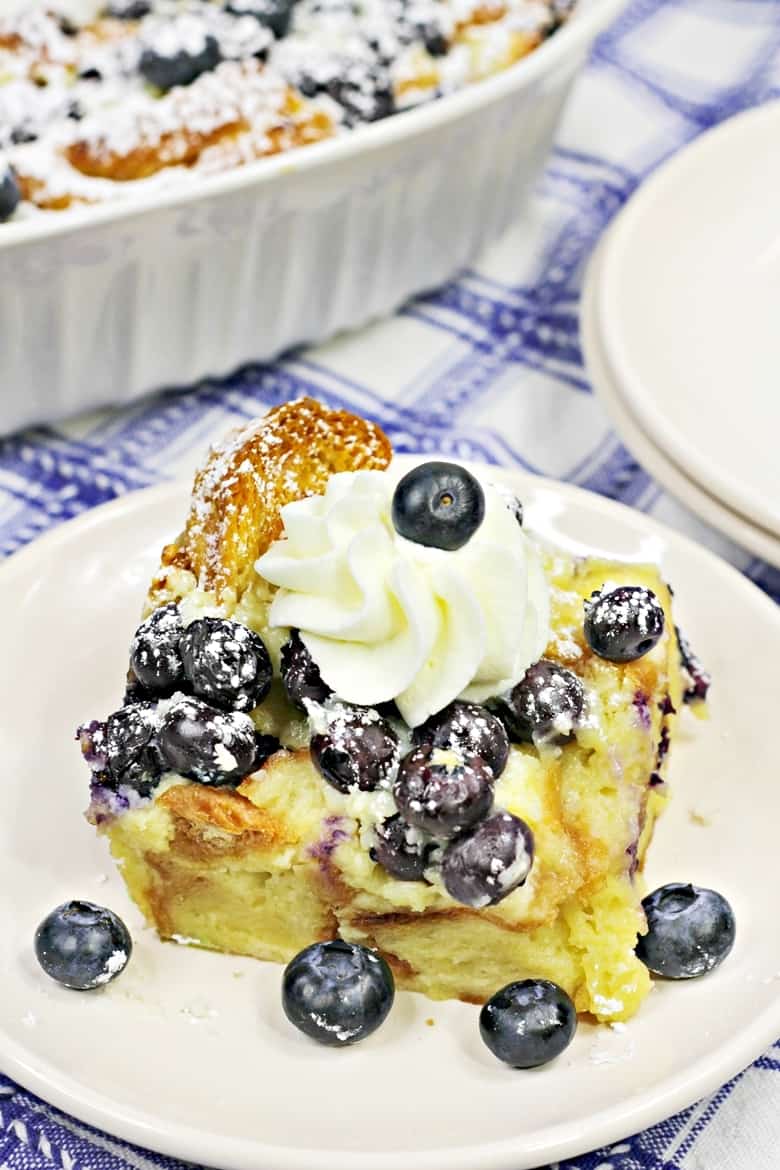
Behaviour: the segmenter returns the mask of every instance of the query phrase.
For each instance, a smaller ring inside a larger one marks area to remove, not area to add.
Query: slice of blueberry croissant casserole
[[[380,953],[399,985],[433,997],[483,1002],[510,980],[549,979],[567,992],[579,1011],[608,1022],[630,1018],[650,989],[648,969],[635,954],[646,928],[641,870],[656,819],[668,796],[663,772],[683,703],[705,698],[707,679],[674,626],[671,592],[655,567],[576,556],[540,544],[524,524],[522,505],[508,490],[454,463],[430,462],[397,470],[387,438],[371,423],[307,399],[278,407],[213,450],[195,480],[190,511],[182,534],[165,549],[131,645],[125,700],[106,720],[87,723],[77,733],[91,772],[90,822],[106,837],[132,897],[163,939],[285,963],[317,940],[343,939]]]

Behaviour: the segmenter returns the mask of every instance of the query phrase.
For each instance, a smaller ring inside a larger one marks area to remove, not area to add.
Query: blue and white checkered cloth
[[[0,553],[10,553],[61,521],[133,489],[191,472],[209,442],[237,422],[303,392],[356,410],[382,423],[398,451],[424,451],[522,467],[589,488],[652,514],[717,550],[780,601],[780,574],[708,528],[662,490],[623,448],[589,389],[578,338],[578,302],[585,262],[607,223],[648,172],[701,131],[741,110],[780,95],[780,0],[634,0],[614,27],[598,41],[559,134],[555,151],[525,221],[460,279],[410,304],[394,318],[313,351],[299,352],[273,366],[249,367],[225,381],[159,395],[134,408],[0,439]],[[769,1170],[780,1165],[780,1042],[745,1073],[703,1103],[632,1139],[561,1165],[560,1170]],[[128,1146],[64,1116],[0,1076],[0,1166],[16,1170],[150,1170],[184,1165]]]

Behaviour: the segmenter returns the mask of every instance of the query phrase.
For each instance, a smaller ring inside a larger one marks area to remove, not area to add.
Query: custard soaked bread
[[[306,400],[280,407],[212,453],[196,480],[190,515],[181,537],[166,549],[131,649],[130,681],[124,707],[79,732],[93,774],[90,818],[108,839],[131,894],[163,938],[284,962],[312,941],[340,937],[379,949],[402,985],[433,997],[482,1001],[513,979],[542,976],[566,988],[580,1010],[607,1022],[631,1017],[649,990],[648,973],[633,952],[644,923],[640,870],[666,791],[662,773],[687,685],[667,588],[654,567],[578,558],[538,546],[524,531],[518,501],[454,464],[431,463],[402,478],[390,465],[389,442],[372,424]]]

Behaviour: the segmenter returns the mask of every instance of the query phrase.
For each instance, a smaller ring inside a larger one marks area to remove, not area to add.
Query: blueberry
[[[621,586],[607,593],[597,592],[585,604],[584,633],[589,646],[599,656],[612,662],[628,662],[638,659],[654,648],[663,633],[665,620],[663,609],[652,591],[642,586]]]
[[[487,815],[493,803],[493,773],[487,764],[477,756],[464,756],[455,751],[437,748],[429,744],[413,750],[401,763],[394,786],[394,794],[401,814],[409,824],[437,837],[447,838],[462,832]]]
[[[441,57],[447,54],[449,47],[449,43],[447,38],[441,28],[435,22],[423,23],[418,27],[417,34],[422,41],[428,54],[433,57]]]
[[[496,779],[501,775],[507,763],[509,751],[509,742],[505,728],[498,718],[481,705],[460,701],[455,701],[420,725],[413,733],[413,742],[417,745],[429,743],[436,747],[447,749],[451,747],[462,754],[479,756],[490,768]]]
[[[14,145],[20,145],[36,141],[39,135],[29,122],[25,122],[13,128],[10,133],[10,142]]]
[[[203,31],[199,37],[193,38],[191,34],[191,22],[187,20],[186,33],[184,16],[180,24],[175,20],[161,25],[156,37],[152,35],[141,53],[139,66],[140,74],[151,84],[161,90],[169,90],[174,87],[189,85],[202,74],[217,67],[221,58],[218,42],[212,35]]]
[[[106,722],[95,720],[79,726],[76,731],[75,738],[79,743],[83,757],[94,775],[102,777],[107,774],[108,762],[106,734],[107,726]]]
[[[327,93],[345,110],[345,120],[348,125],[376,122],[392,115],[395,111],[395,96],[391,83],[382,70],[378,68],[360,80],[353,80],[350,76],[334,78],[327,87]]]
[[[716,968],[730,953],[735,939],[735,920],[731,906],[720,894],[712,890],[681,883],[671,883],[657,889],[646,897],[642,903],[647,920],[648,933],[639,937],[636,949],[637,956],[654,973],[672,979],[685,979],[698,977]]]
[[[497,812],[460,837],[449,843],[442,858],[442,879],[449,894],[458,902],[476,908],[495,905],[524,883],[532,867],[534,852],[534,839],[531,830],[523,820],[507,812]]]
[[[87,901],[74,900],[64,903],[47,915],[35,931],[34,946],[37,959],[46,974],[62,985],[75,990],[93,990],[110,982],[123,971],[132,954],[132,940],[127,928],[120,918],[110,910]]]
[[[173,700],[161,721],[157,739],[163,757],[169,769],[206,784],[236,785],[254,769],[257,750],[254,725],[248,715],[236,712],[226,713],[196,698],[181,695]]]
[[[21,193],[14,170],[0,158],[0,223],[8,220],[16,210],[21,200]]]
[[[288,641],[283,646],[281,652],[281,677],[288,698],[299,710],[305,710],[305,701],[323,703],[331,693],[331,689],[322,680],[319,669],[302,640],[298,631],[293,630]]]
[[[395,529],[406,539],[425,546],[454,551],[466,544],[483,522],[485,507],[484,491],[476,478],[464,468],[456,464],[440,462],[428,462],[420,465],[406,474],[397,485],[392,499],[392,518]]]
[[[281,749],[281,743],[275,736],[255,732],[255,757],[253,765],[253,770],[259,770],[271,756]]]
[[[134,789],[142,796],[148,796],[156,785],[165,766],[154,738],[155,729],[154,710],[148,704],[127,704],[109,717],[106,726],[106,753],[109,774],[115,786],[126,785]]]
[[[480,1033],[485,1044],[498,1059],[514,1068],[532,1068],[545,1064],[559,1056],[571,1042],[577,1027],[576,1010],[570,997],[562,988],[550,981],[538,979],[528,979],[509,984],[493,995],[483,1007],[480,1014]]]
[[[517,743],[551,740],[562,742],[570,738],[582,713],[584,701],[584,690],[581,680],[573,672],[551,660],[541,659],[527,670],[523,678],[506,694],[491,701],[491,708],[504,725],[511,741]]]
[[[264,27],[272,31],[277,39],[285,37],[288,33],[295,0],[228,0],[225,4],[225,11],[237,17],[252,16]]]
[[[106,15],[119,20],[138,20],[149,14],[151,10],[151,0],[111,0],[106,9]]]
[[[345,123],[349,126],[361,123],[374,122],[395,113],[395,99],[392,84],[386,68],[382,66],[377,55],[372,63],[344,55],[332,57],[312,73],[302,71],[296,78],[297,86],[305,96],[312,97],[324,93],[343,107]]]
[[[170,603],[154,611],[136,631],[130,651],[130,667],[139,683],[153,693],[163,694],[172,690],[181,683],[182,675],[182,663],[179,645],[184,629],[180,613],[176,604]]]
[[[268,652],[261,638],[246,626],[234,621],[212,617],[206,617],[192,622],[185,630],[180,641],[180,651],[185,677],[195,695],[225,710],[249,711],[261,703],[270,689],[273,670]]]
[[[425,871],[430,863],[430,856],[433,845],[420,830],[416,829],[405,823],[398,814],[375,826],[376,842],[371,851],[371,856],[394,878],[404,881],[425,881]]]
[[[285,1013],[292,1024],[309,1037],[325,1045],[343,1047],[358,1042],[371,1034],[384,1022],[392,1007],[395,991],[392,972],[383,958],[367,948],[339,940],[310,945],[291,960],[283,975],[282,1002]]]
[[[154,703],[160,696],[142,685],[135,675],[134,671],[130,668],[127,673],[123,698],[123,705],[135,703]]]
[[[313,735],[310,745],[312,761],[325,780],[338,790],[345,793],[356,787],[364,791],[372,791],[384,784],[389,785],[398,760],[398,737],[390,724],[371,710],[339,704],[332,707],[327,713],[327,731]]]
[[[678,626],[675,630],[683,671],[687,679],[687,684],[682,698],[686,704],[699,702],[706,700],[711,684],[711,675],[707,672],[698,656],[694,653],[688,640]]]

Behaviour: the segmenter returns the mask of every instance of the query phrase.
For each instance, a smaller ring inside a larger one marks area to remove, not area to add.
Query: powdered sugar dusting
[[[62,18],[45,0],[34,0],[24,11],[0,18],[0,144],[13,150],[12,162],[23,180],[24,205],[58,210],[79,202],[96,202],[123,196],[131,187],[191,182],[193,169],[209,171],[240,165],[269,153],[306,144],[450,92],[512,63],[559,27],[563,10],[556,0],[508,0],[492,6],[477,0],[364,0],[359,6],[344,0],[197,0],[116,0],[109,10],[118,18],[99,16],[101,5],[88,5],[90,18],[80,24]],[[222,144],[192,141],[192,135],[225,132]],[[146,83],[145,74],[158,85],[188,83],[163,95]],[[186,151],[165,141],[169,135],[188,138]],[[139,161],[132,156],[141,149],[148,155]]]
[[[105,985],[123,970],[127,963],[129,957],[126,951],[122,949],[116,949],[111,954],[108,959],[104,970],[96,978],[95,982],[99,985]]]

